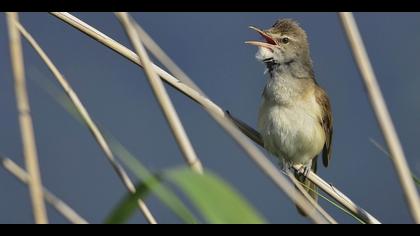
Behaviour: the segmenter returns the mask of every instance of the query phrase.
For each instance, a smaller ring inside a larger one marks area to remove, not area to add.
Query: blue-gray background
[[[132,13],[140,24],[207,94],[215,102],[255,127],[261,91],[265,82],[263,66],[254,59],[256,48],[243,44],[245,40],[259,38],[247,26],[252,25],[265,28],[271,26],[276,19],[285,17],[297,19],[308,33],[318,83],[326,89],[332,102],[334,125],[333,160],[328,169],[320,168],[319,174],[347,194],[350,198],[386,223],[412,223],[396,175],[389,159],[368,140],[372,138],[383,144],[383,140],[370,106],[362,83],[337,16],[333,13]],[[47,13],[21,13],[20,17],[23,25],[30,31],[65,75],[98,123],[111,132],[150,169],[157,170],[183,164],[181,155],[170,133],[142,71],[130,62]],[[29,91],[43,181],[46,186],[72,206],[90,222],[100,223],[124,194],[125,190],[88,131],[70,117],[33,79],[53,80],[52,75],[25,41],[24,49]],[[355,15],[409,163],[414,173],[420,174],[420,162],[418,157],[420,126],[420,108],[419,104],[420,72],[420,14],[408,13],[359,13]],[[168,87],[172,99],[204,165],[224,178],[233,185],[272,223],[307,223],[308,221],[297,214],[293,205],[247,157],[244,153],[202,109],[185,97]],[[23,166],[23,161],[10,64],[6,21],[3,13],[0,22],[0,113],[0,152]],[[27,188],[3,170],[0,170],[0,223],[33,223]],[[75,15],[125,45],[130,45],[121,27],[112,13],[75,13]],[[178,219],[155,198],[151,198],[148,203],[160,222],[177,223]],[[321,202],[339,222],[350,223],[356,222],[325,202]],[[48,206],[51,223],[67,223],[65,219]],[[130,222],[146,222],[140,214],[136,214]]]

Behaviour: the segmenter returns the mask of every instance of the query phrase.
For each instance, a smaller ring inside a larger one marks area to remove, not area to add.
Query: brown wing
[[[325,143],[322,153],[323,160],[323,164],[326,168],[327,167],[331,158],[332,144],[333,125],[333,121],[330,103],[327,95],[323,89],[320,88],[316,90],[318,91],[317,98],[318,103],[321,105],[322,113],[323,115],[321,120],[320,121],[325,133],[326,140]]]

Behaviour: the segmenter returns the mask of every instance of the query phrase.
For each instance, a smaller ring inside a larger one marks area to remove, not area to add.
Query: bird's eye
[[[285,37],[281,39],[281,41],[284,45],[285,44],[289,43],[289,38]]]

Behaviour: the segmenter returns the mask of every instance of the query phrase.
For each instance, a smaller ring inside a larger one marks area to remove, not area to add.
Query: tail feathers
[[[300,183],[302,183],[302,187],[306,190],[311,197],[316,203],[318,200],[318,190],[317,186],[310,181],[310,180],[305,177],[301,175],[296,174],[295,176]],[[309,164],[311,167],[311,172],[312,170],[315,174],[317,170],[317,158],[315,158],[311,161],[313,162]],[[300,215],[306,216],[308,215],[304,212],[302,210],[300,207],[296,206],[297,209]]]

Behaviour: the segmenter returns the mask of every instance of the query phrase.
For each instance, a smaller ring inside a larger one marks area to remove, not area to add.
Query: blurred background
[[[243,41],[260,38],[248,26],[268,28],[279,18],[292,18],[298,21],[308,34],[317,81],[327,92],[331,100],[334,118],[333,159],[328,169],[319,168],[319,175],[342,191],[355,202],[385,223],[412,223],[394,170],[389,158],[372,144],[371,139],[384,143],[337,15],[333,13],[131,13],[136,20],[215,103],[255,127],[261,93],[265,83],[264,66],[255,59],[256,48],[246,45]],[[152,171],[185,164],[141,69],[122,57],[47,13],[20,13],[20,21],[36,39],[66,77],[100,126],[110,132]],[[25,58],[25,66],[43,183],[90,222],[101,223],[125,194],[125,190],[87,129],[74,120],[36,81],[48,80],[55,83],[55,79],[28,43],[22,39]],[[356,13],[355,16],[413,174],[420,175],[420,160],[418,156],[420,128],[420,97],[418,91],[420,87],[420,13]],[[292,203],[281,190],[277,189],[236,144],[199,106],[167,85],[169,93],[199,156],[205,167],[221,176],[248,199],[270,223],[310,223],[297,213]],[[16,109],[5,16],[0,21],[0,120],[0,152],[23,166],[21,142]],[[27,188],[4,170],[0,168],[0,223],[33,223],[31,206]],[[72,13],[78,17],[131,49],[128,39],[113,13]],[[181,222],[154,196],[146,200],[160,223],[177,223]],[[321,204],[341,223],[356,223],[353,219],[321,199]],[[68,223],[54,209],[48,206],[48,212],[51,223]],[[137,212],[129,223],[146,223],[143,217]]]

